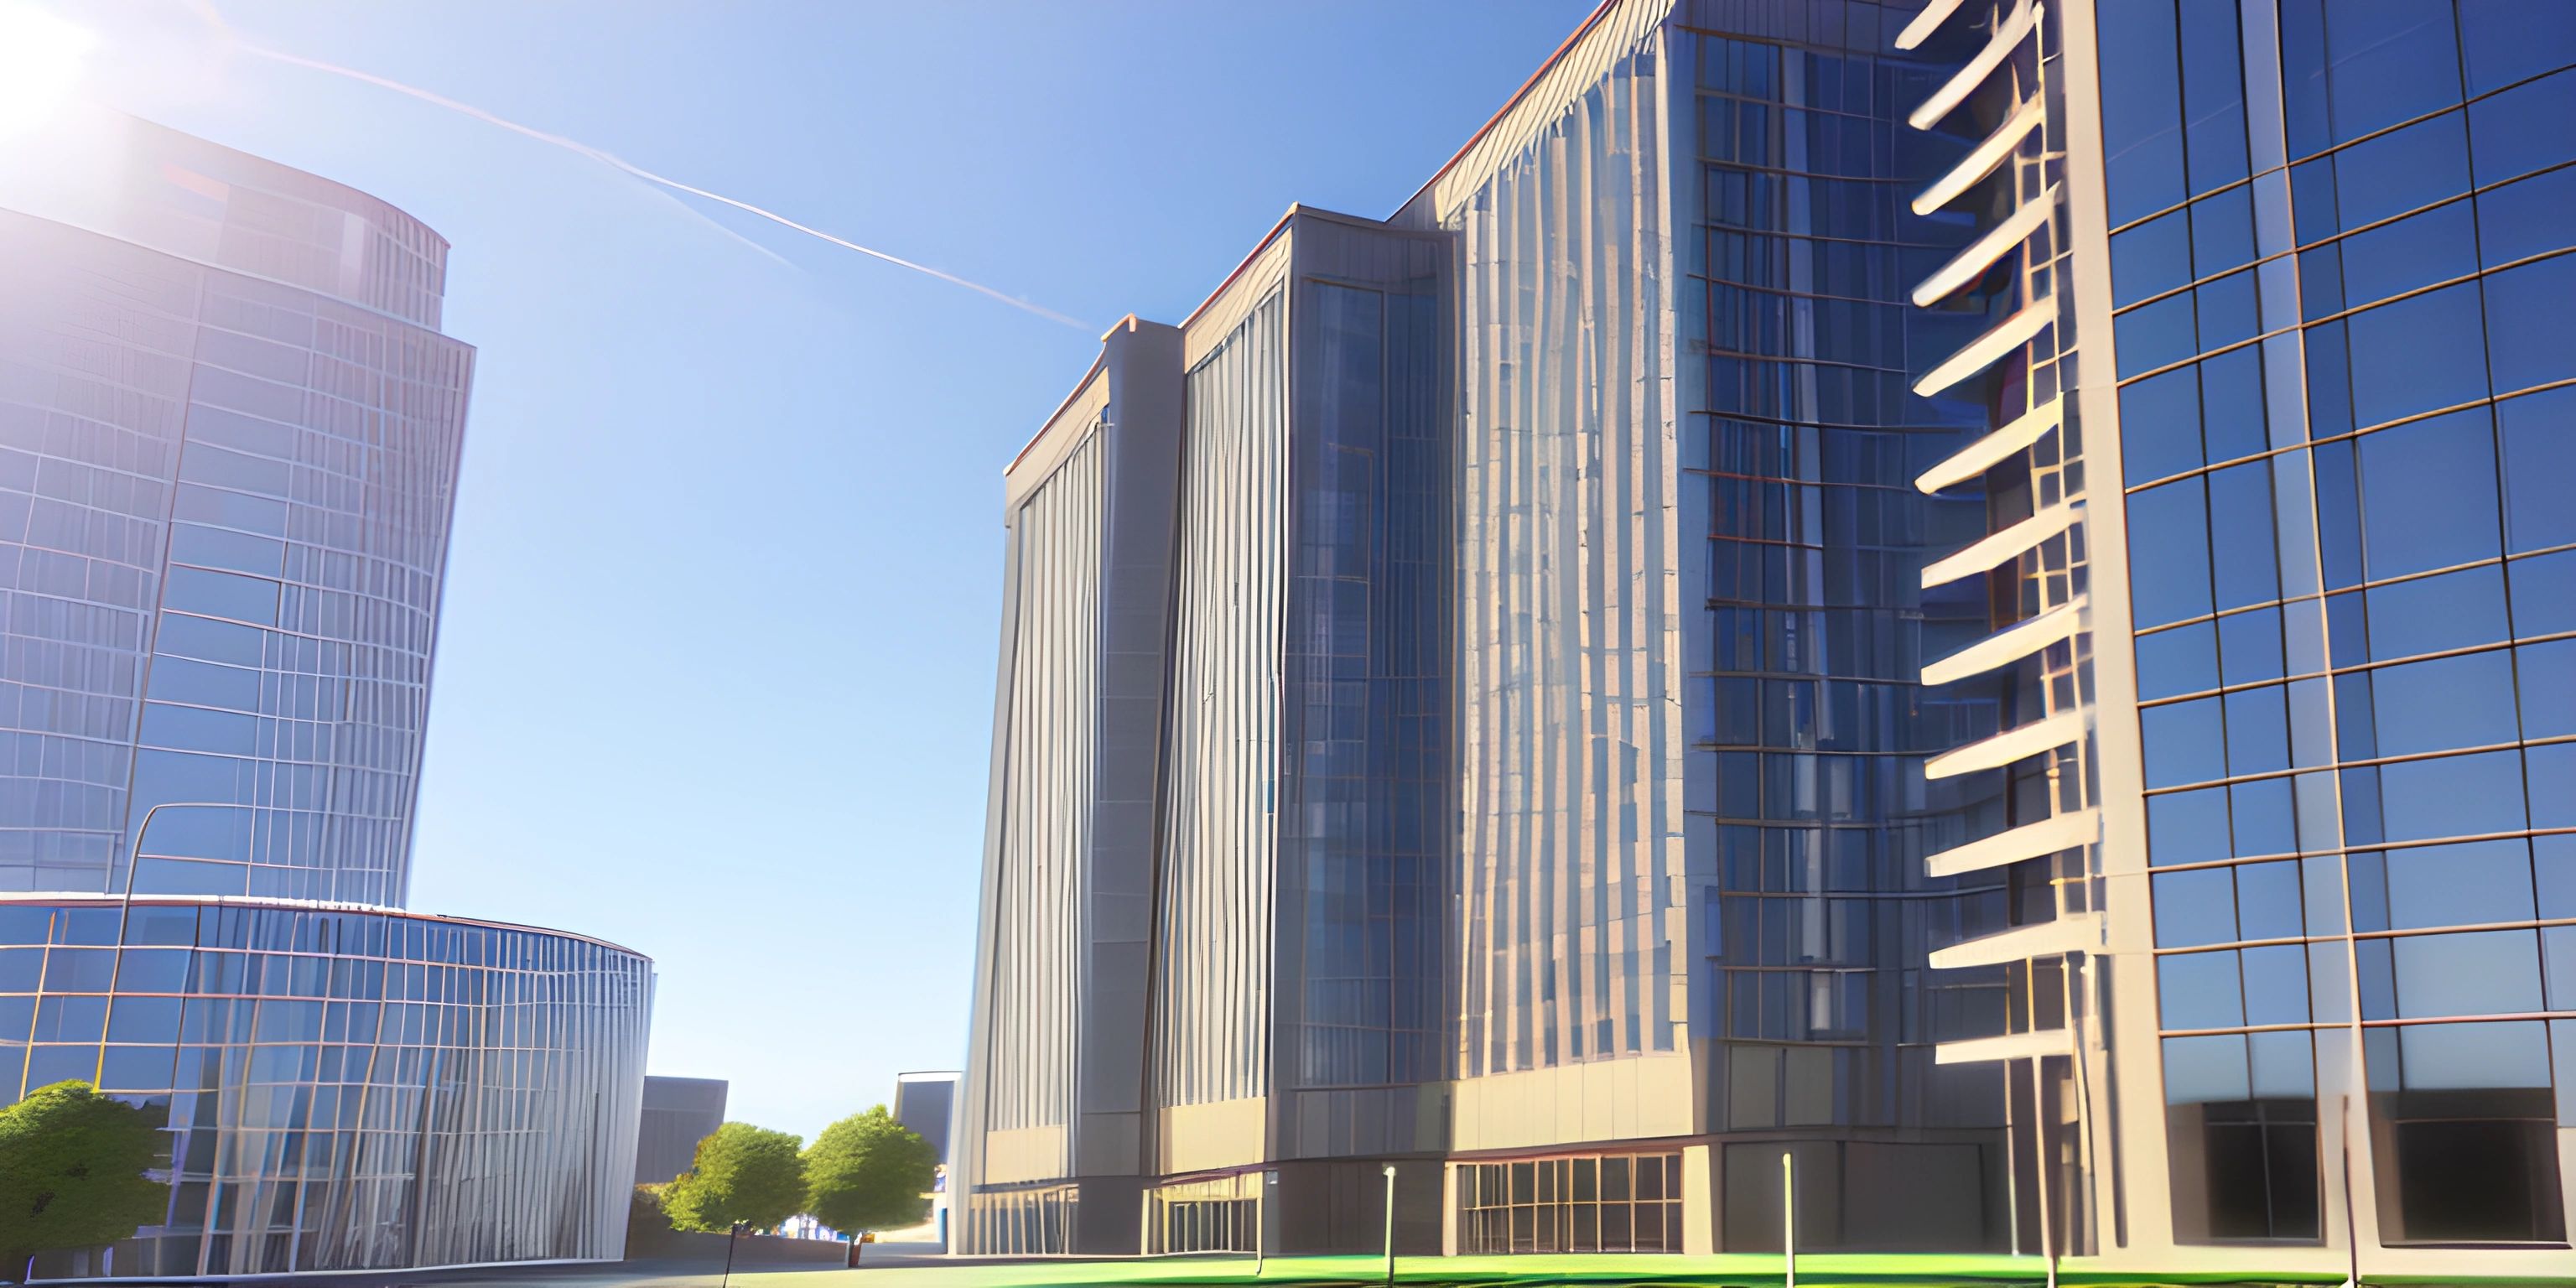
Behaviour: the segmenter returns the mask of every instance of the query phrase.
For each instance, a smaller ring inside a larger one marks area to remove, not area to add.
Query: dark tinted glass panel
[[[2193,192],[2204,192],[2245,177],[2248,171],[2242,72],[2239,54],[2239,23],[2236,0],[2179,0],[2179,26],[2188,178]]]
[[[2490,370],[2495,389],[2506,392],[2576,377],[2576,343],[2571,343],[2567,323],[2567,304],[2576,297],[2576,255],[2562,255],[2494,273],[2485,280],[2486,334]]]
[[[2510,561],[2506,567],[2515,635],[2526,637],[2576,630],[2576,551],[2571,551]]]
[[[2467,92],[2472,98],[2542,73],[2576,64],[2576,7],[2559,0],[2463,0],[2459,12],[2460,38],[2467,75]]]
[[[2334,141],[2346,141],[2461,100],[2461,95],[2451,0],[2332,0],[2324,5],[2327,107]]]
[[[2220,684],[2215,631],[2210,623],[2199,624],[2138,636],[2137,645],[2140,697],[2149,700],[2216,688]]]
[[[2293,853],[2298,849],[2293,784],[2285,777],[2238,783],[2228,789],[2232,830],[2231,853],[2239,858]]]
[[[2508,637],[2502,569],[2490,566],[2375,586],[2368,591],[2370,658],[2385,660],[2498,642]]]
[[[2451,112],[2351,146],[2331,156],[2338,225],[2353,230],[2450,198],[2470,188],[2465,113]],[[2298,215],[2305,237],[2306,211]]]
[[[2519,754],[2504,751],[2392,763],[2377,767],[2376,799],[2381,827],[2388,841],[2430,840],[2518,831],[2527,825]],[[2359,788],[2354,772],[2345,772],[2347,806],[2366,805],[2375,794]],[[2355,842],[2370,843],[2373,838],[2355,835]],[[2347,831],[2353,830],[2353,821],[2347,818]]]
[[[2215,463],[2267,450],[2269,446],[2261,351],[2261,346],[2243,348],[2208,358],[2198,365],[2202,387],[2204,437],[2208,459]]]
[[[2238,775],[2275,771],[2289,768],[2285,688],[2276,685],[2232,692],[2224,697],[2229,772]]]
[[[2474,176],[2480,186],[2494,184],[2576,159],[2576,130],[2569,129],[2569,122],[2576,119],[2576,71],[2563,71],[2500,93],[2471,106],[2469,115]]]
[[[2382,667],[2373,673],[2373,719],[2379,755],[2407,755],[2513,742],[2518,734],[2510,650],[2496,650]]]
[[[2195,277],[2209,277],[2251,262],[2255,257],[2250,186],[2242,186],[2198,200],[2189,208]]]
[[[2340,244],[2344,307],[2362,307],[2425,285],[2474,273],[2477,269],[2475,223],[2471,202],[2461,200],[2349,236]]]
[[[2464,283],[2360,312],[2349,319],[2353,412],[2358,425],[2367,426],[2481,399],[2487,395],[2486,354],[2477,283]]]
[[[2128,498],[2134,610],[2139,625],[2155,625],[2211,612],[2211,587],[2204,485],[2194,477],[2138,492]]]
[[[2214,560],[2216,607],[2222,611],[2276,599],[2279,593],[2278,561],[2275,551],[2272,500],[2271,464],[2267,461],[2256,461],[2211,472],[2209,476],[2209,509]]]
[[[2217,780],[2226,777],[2225,730],[2219,698],[2204,698],[2146,708],[2140,711],[2146,779],[2151,788]]]
[[[2180,202],[2185,196],[2183,140],[2174,7],[2165,0],[2105,6],[2097,18],[2103,77],[2102,92],[2103,141],[2110,222],[2116,226]]]
[[[2191,357],[2198,347],[2194,322],[2193,293],[2184,293],[2123,313],[2115,327],[2118,373],[2123,379]]]
[[[2365,435],[2358,442],[2362,475],[2364,541],[2369,575],[2377,579],[2495,557],[2498,552],[2499,532],[2494,457],[2488,411],[2479,408],[2406,424]]]
[[[2204,350],[2214,349],[2253,338],[2261,329],[2254,272],[2247,269],[2197,287],[2198,346]]]
[[[2224,682],[2233,685],[2280,679],[2284,673],[2280,609],[2267,608],[2249,612],[2231,614],[2218,620]]]
[[[2192,246],[2190,220],[2185,212],[2177,212],[2146,222],[2111,238],[2112,270],[2115,307],[2121,307],[2185,285],[2194,277],[2191,268]]]
[[[2523,737],[2531,739],[2576,735],[2576,639],[2525,645],[2515,650]]]
[[[2125,386],[2120,390],[2120,428],[2124,465],[2130,483],[2141,483],[2198,468],[2202,463],[2199,368],[2183,367]]]
[[[2564,212],[2576,205],[2576,166],[2529,177],[2476,196],[2481,264],[2491,267],[2576,244],[2576,232],[2564,220]]]
[[[2504,444],[2508,550],[2518,552],[2576,543],[2576,462],[2576,388],[2561,388],[2504,400],[2496,406]]]

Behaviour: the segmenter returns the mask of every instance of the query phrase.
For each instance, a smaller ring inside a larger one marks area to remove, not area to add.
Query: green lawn
[[[1026,1262],[1002,1265],[734,1275],[749,1288],[1111,1288],[1121,1285],[1279,1285],[1283,1288],[1326,1288],[1384,1283],[1385,1263],[1377,1257],[1334,1256],[1269,1258],[1256,1279],[1249,1258]],[[1701,1256],[1544,1255],[1398,1259],[1396,1282],[1428,1288],[1540,1288],[1545,1285],[1723,1285],[1735,1288],[1777,1288],[1783,1279],[1778,1255],[1736,1254]],[[2000,1256],[1809,1254],[1798,1259],[1799,1288],[1861,1288],[1878,1285],[1920,1285],[1926,1288],[1976,1288],[2042,1284],[2045,1271],[2035,1259]],[[2293,1285],[2342,1283],[2341,1275],[2286,1274],[2257,1277],[2200,1274],[2142,1275],[2063,1269],[2061,1284],[2125,1288],[2230,1283]],[[865,1279],[822,1284],[821,1277],[866,1275]]]

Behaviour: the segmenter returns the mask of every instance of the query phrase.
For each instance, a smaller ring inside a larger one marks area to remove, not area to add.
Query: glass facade
[[[634,1152],[651,979],[648,960],[612,945],[552,932],[391,912],[235,899],[32,900],[0,899],[0,1078],[7,1094],[73,1078],[167,1117],[160,1168],[171,1186],[166,1217],[102,1251],[46,1254],[35,1267],[39,1277],[253,1274],[623,1256],[627,1171],[601,1176],[597,1163]]]
[[[2576,1119],[2576,867],[2576,555],[2576,360],[2551,312],[2576,286],[2564,175],[2576,174],[2576,9],[2547,0],[1613,0],[1384,225],[1296,210],[1189,323],[1154,949],[1156,1118],[1141,1185],[1172,1177],[1158,1245],[1236,1246],[1334,1152],[1446,1166],[1448,1250],[1776,1250],[1783,1151],[1795,1156],[1803,1247],[2004,1250],[2049,1257],[2429,1275],[2467,1244],[2498,1274],[2563,1269]],[[1322,229],[1440,244],[1429,274],[1309,255]],[[1183,1211],[1218,1174],[1254,1212]],[[1361,1126],[1312,1132],[1302,1095]]]
[[[2576,235],[2561,201],[2576,153],[2576,13],[2556,4],[2479,0],[2103,5],[2102,111],[2148,847],[2174,1202],[2206,1240],[2322,1238],[2319,1132],[2362,1134],[2382,1245],[2564,1243],[2561,1153],[2576,1113],[2576,836],[2576,747],[2576,617],[2576,530],[2559,517],[2576,470],[2576,361],[2559,314],[2576,283]],[[2320,1086],[2320,1060],[2347,1072],[2357,1051],[2362,1085]]]
[[[649,1011],[649,961],[569,934],[404,914],[422,740],[473,350],[438,331],[446,244],[425,226],[362,193],[125,117],[72,111],[0,160],[0,542],[0,1050],[0,1095],[76,1078],[166,1117],[166,1217],[107,1249],[45,1256],[39,1276],[224,1275],[621,1256]]]

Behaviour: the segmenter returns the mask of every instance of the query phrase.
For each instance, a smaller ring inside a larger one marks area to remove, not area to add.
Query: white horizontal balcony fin
[[[2027,724],[1933,757],[1925,762],[1924,771],[1927,779],[1938,780],[2005,766],[2078,740],[2088,729],[2089,711],[2076,709]]]
[[[1927,589],[1987,571],[2036,547],[2080,521],[2084,514],[2082,502],[2058,504],[2017,522],[1923,568],[1920,584]]]
[[[2072,1055],[2074,1050],[2071,1031],[2061,1028],[1936,1044],[1935,1065],[1982,1063],[2058,1055]]]
[[[1909,296],[1913,305],[1926,308],[1945,298],[1985,273],[1994,263],[2024,243],[2031,234],[2047,222],[2056,205],[2059,187],[2053,183],[2044,193],[2030,201],[1919,284]]]
[[[2017,453],[2029,448],[2048,432],[2060,426],[2063,407],[2062,399],[2054,399],[1991,431],[1915,479],[1918,491],[1929,494],[1977,477]]]
[[[1894,47],[1901,51],[1912,50],[1920,45],[1961,7],[1963,0],[1932,0],[1895,38]]]
[[[2006,18],[1983,49],[1909,115],[1907,123],[1917,130],[1929,129],[1967,98],[2006,58],[2031,31],[2043,7],[2034,0],[2021,0],[2011,15]]]
[[[1918,215],[1927,215],[1946,205],[1983,180],[2016,151],[2023,139],[2045,120],[2044,101],[2036,95],[2016,108],[1997,128],[1977,144],[1953,168],[1911,200],[1911,210]]]
[[[2079,912],[2063,915],[2051,921],[2026,925],[1931,952],[1927,964],[1934,969],[1952,969],[2002,964],[2070,953],[2094,951],[2103,943],[2103,921],[2100,913]]]
[[[1918,396],[1934,396],[1986,369],[2033,338],[2057,319],[2057,305],[2053,294],[2030,302],[1999,324],[1985,332],[1917,381],[1912,390]]]
[[[2055,816],[2001,832],[1968,844],[1930,854],[1925,861],[1927,876],[1946,877],[1991,869],[2094,843],[2100,836],[2099,811],[2088,809]]]
[[[1921,682],[1927,686],[1948,684],[2011,664],[2069,638],[2082,629],[2086,599],[2079,595],[2065,604],[2025,620],[1922,667]]]

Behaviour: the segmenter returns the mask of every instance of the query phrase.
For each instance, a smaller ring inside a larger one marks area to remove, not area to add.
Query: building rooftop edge
[[[373,904],[260,896],[135,893],[129,897],[105,892],[37,892],[0,892],[0,906],[15,904],[132,904],[152,906],[209,906],[274,908],[366,914],[493,929],[517,931],[583,941],[633,956],[649,964],[654,959],[630,947],[593,935],[507,921],[428,912]]]

